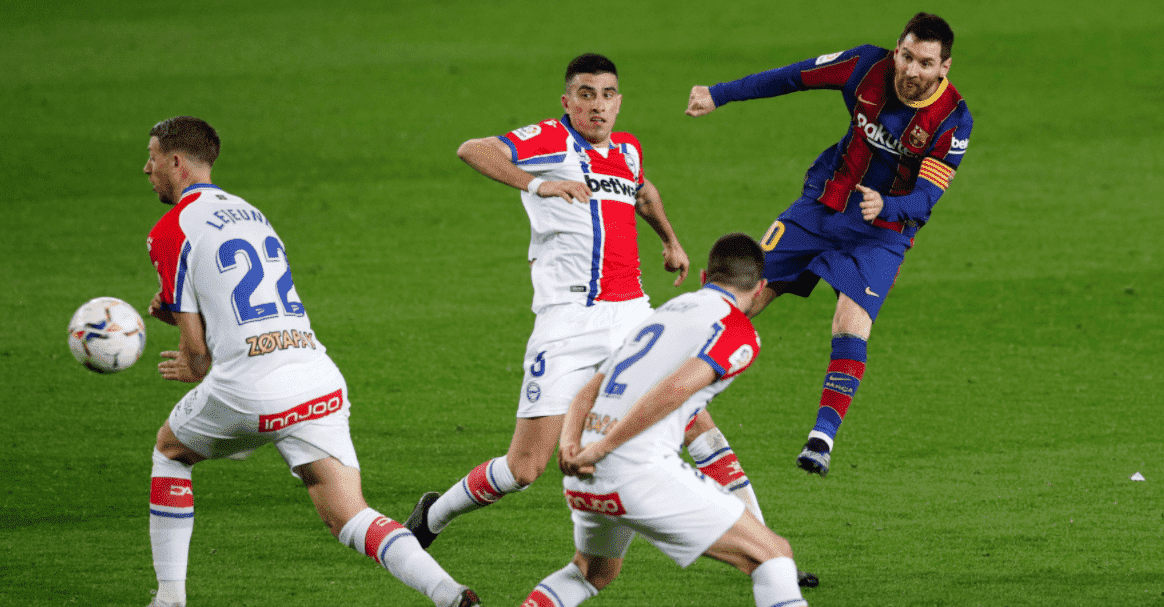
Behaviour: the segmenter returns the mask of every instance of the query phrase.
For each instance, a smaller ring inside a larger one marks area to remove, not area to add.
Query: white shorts
[[[295,476],[295,468],[330,456],[349,467],[359,469],[359,464],[349,430],[350,405],[346,383],[340,375],[338,380],[323,384],[311,392],[287,398],[259,401],[239,398],[219,389],[211,382],[204,381],[188,393],[174,408],[169,417],[170,428],[181,443],[208,459],[245,459],[258,448],[268,443],[274,444]]]
[[[622,343],[628,333],[653,313],[647,297],[623,302],[598,302],[593,306],[571,303],[548,306],[539,313],[524,356],[524,377],[516,416],[521,419],[565,414],[575,395]]]
[[[703,554],[739,520],[745,509],[743,501],[728,492],[715,481],[699,472],[676,455],[633,467],[623,467],[605,474],[601,468],[589,479],[566,477],[564,481],[566,500],[572,511],[575,547],[582,553],[610,558],[623,558],[630,543],[636,533],[640,534],[680,566],[685,568]]]

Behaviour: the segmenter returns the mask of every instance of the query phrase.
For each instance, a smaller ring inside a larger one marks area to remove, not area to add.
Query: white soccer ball
[[[125,301],[111,297],[99,297],[86,302],[74,314],[69,324],[69,347],[79,362],[92,371],[105,374],[115,373],[130,367],[138,360],[144,351],[146,340],[144,321],[135,309]]]

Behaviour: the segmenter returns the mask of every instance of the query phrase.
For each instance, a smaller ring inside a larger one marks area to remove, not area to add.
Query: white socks
[[[523,603],[523,607],[575,607],[584,601],[598,594],[598,589],[588,582],[576,564],[570,563],[565,567],[544,578]]]
[[[444,493],[433,503],[428,513],[429,529],[435,533],[440,533],[451,520],[462,514],[485,507],[501,499],[505,494],[519,491],[525,488],[517,483],[508,465],[506,456],[501,456],[478,465],[464,478]]]
[[[798,578],[797,569],[793,559],[786,557],[779,557],[761,563],[752,573],[754,595],[756,607],[807,607],[808,603],[803,598],[798,585]]]
[[[712,428],[694,439],[686,448],[700,471],[710,477],[742,500],[750,512],[764,524],[764,519],[753,488],[730,444],[718,428]]]
[[[382,515],[370,507],[359,513],[346,523],[337,538],[340,542],[368,556],[384,567],[395,577],[410,587],[426,595],[439,607],[452,604],[464,587],[454,581],[430,555],[422,549],[412,533],[399,523]]]
[[[152,457],[149,526],[154,567],[159,584],[157,597],[162,600],[175,603],[184,603],[186,599],[185,587],[189,550],[194,521],[194,515],[191,466],[167,458],[155,448]]]

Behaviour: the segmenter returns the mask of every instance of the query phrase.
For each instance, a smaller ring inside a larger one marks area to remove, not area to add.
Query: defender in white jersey
[[[406,524],[427,547],[453,518],[496,502],[506,494],[524,489],[542,474],[553,453],[562,420],[572,398],[621,343],[627,332],[652,312],[641,284],[636,215],[642,216],[662,240],[665,269],[680,272],[674,284],[681,285],[690,264],[666,216],[658,189],[644,176],[643,148],[633,135],[612,130],[621,105],[616,67],[608,58],[587,53],[572,60],[566,71],[566,91],[560,100],[567,113],[499,136],[466,141],[457,155],[482,174],[518,189],[532,228],[528,254],[534,291],[532,308],[537,316],[524,356],[525,375],[519,395],[516,426],[507,454],[482,463],[443,494],[425,493]],[[753,490],[725,439],[708,417],[698,439],[690,442],[692,455],[719,481],[750,501],[759,514]]]
[[[405,583],[430,597],[437,606],[462,607],[479,604],[474,592],[454,581],[421,547],[407,528],[367,506],[362,494],[358,461],[349,433],[350,404],[345,380],[318,340],[292,280],[285,246],[262,211],[210,183],[211,167],[219,152],[219,138],[211,126],[196,118],[180,116],[159,123],[150,131],[149,158],[144,169],[161,201],[175,206],[154,225],[147,242],[162,287],[149,308],[153,316],[180,329],[180,350],[162,353],[161,376],[169,380],[200,383],[179,402],[159,431],[153,461],[150,506],[151,543],[159,587],[151,606],[166,607],[186,605],[185,581],[194,514],[191,475],[193,465],[206,459],[243,459],[263,444],[273,443],[296,476],[302,479],[321,518],[339,541],[374,559]]]
[[[618,575],[628,545],[637,532],[684,568],[702,554],[730,563],[752,577],[756,606],[804,607],[789,543],[773,533],[717,483],[687,465],[679,456],[687,424],[754,361],[760,350],[760,340],[746,314],[763,288],[763,254],[758,244],[745,234],[731,234],[720,239],[712,249],[707,270],[701,274],[704,289],[674,298],[633,329],[622,346],[574,399],[564,422],[558,451],[566,501],[572,512],[576,552],[571,564],[545,578],[528,597],[522,607],[572,607],[595,595]]]

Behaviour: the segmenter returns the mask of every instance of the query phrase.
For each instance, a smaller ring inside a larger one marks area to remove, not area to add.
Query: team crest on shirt
[[[910,145],[916,148],[920,148],[924,147],[929,138],[930,134],[923,129],[918,125],[915,125],[909,134],[909,141]]]
[[[539,400],[541,394],[541,390],[539,385],[535,382],[530,382],[526,388],[526,397],[531,403],[536,402]]]
[[[625,153],[627,154],[623,154],[624,159],[627,166],[633,176],[637,177],[638,175],[637,161],[633,155],[629,153]]]

